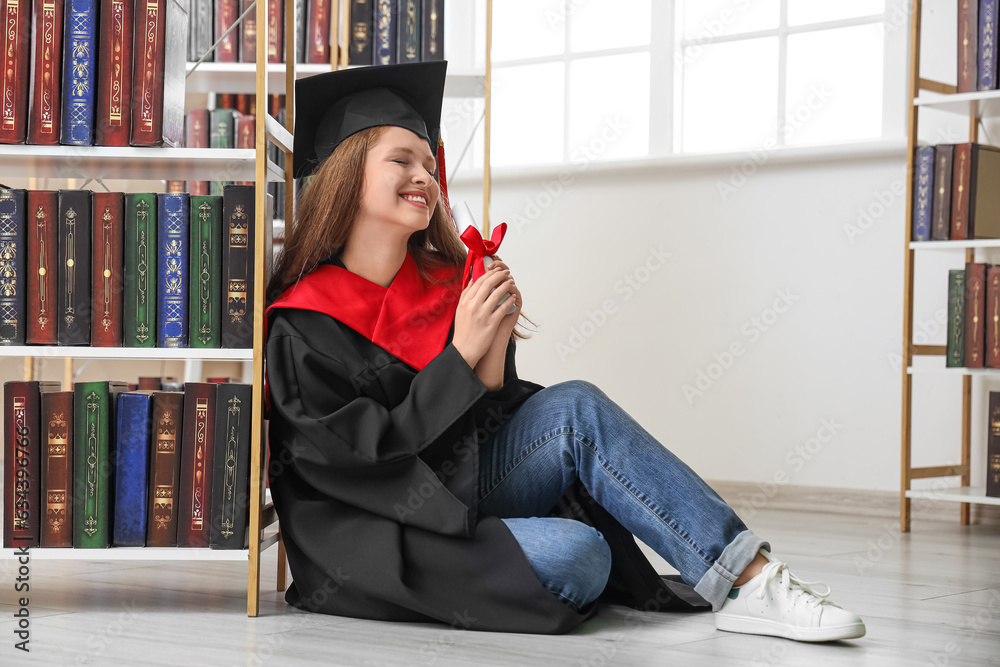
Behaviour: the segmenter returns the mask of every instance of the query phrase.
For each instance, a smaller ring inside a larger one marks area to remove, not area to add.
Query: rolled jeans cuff
[[[749,530],[744,530],[726,547],[710,569],[708,569],[695,586],[694,591],[711,604],[713,611],[719,611],[734,583],[739,576],[755,557],[762,547],[770,552],[771,548],[769,543],[763,540]]]

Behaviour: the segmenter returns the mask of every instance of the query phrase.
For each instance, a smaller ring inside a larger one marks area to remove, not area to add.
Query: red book
[[[283,11],[282,0],[268,0],[268,37],[267,41],[268,45],[268,62],[278,63],[283,62],[283,32],[284,24],[282,20],[283,16]]]
[[[968,227],[969,195],[970,191],[972,168],[972,143],[955,144],[953,167],[951,230],[950,240],[965,240],[969,238]]]
[[[256,62],[256,44],[257,40],[256,17],[256,7],[243,18],[239,52],[240,58],[240,62],[249,63]],[[240,5],[239,10],[241,14],[246,11],[252,0],[240,0]]]
[[[3,30],[0,36],[0,44],[2,51],[3,66],[0,70],[0,143],[24,143],[27,132],[27,113],[30,49],[31,7],[20,0],[0,0],[0,9],[3,19]]]
[[[986,341],[985,364],[988,368],[1000,368],[1000,267],[988,267],[986,274],[987,281],[986,298]]]
[[[211,497],[214,451],[217,385],[210,383],[185,383],[183,429],[180,469],[180,491],[177,504],[178,510],[177,547],[208,547],[211,528]]]
[[[958,17],[958,73],[957,92],[972,92],[978,90],[978,68],[979,56],[978,43],[979,21],[978,13],[979,7],[979,0],[959,0]]]
[[[94,192],[92,196],[92,270],[91,345],[97,347],[118,347],[122,345],[123,335],[122,308],[123,288],[123,223],[124,211],[123,192]]]
[[[255,117],[252,115],[237,115],[235,119],[236,148],[249,148],[251,149],[255,147],[255,136],[256,132],[255,123]],[[237,181],[236,185],[253,185],[253,181]]]
[[[31,73],[30,78],[30,103],[28,121],[27,144],[58,145],[60,130],[60,98],[62,68],[63,22],[64,0],[34,0],[33,9]]]
[[[132,105],[135,111],[132,117],[130,140],[132,146],[162,146],[162,124],[165,18],[164,13],[166,0],[137,0],[137,5],[143,9],[137,13],[134,34],[134,66],[133,71],[136,82],[132,92]]]
[[[26,259],[27,275],[31,277],[27,282],[26,318],[27,322],[26,339],[27,344],[57,345],[57,309],[58,267],[58,191],[27,190],[27,255]]]
[[[236,109],[237,105],[236,100],[237,96],[233,93],[219,93],[216,97],[216,102],[215,109]]]
[[[161,390],[161,377],[141,376],[138,379],[137,389],[142,390]]]
[[[218,40],[235,21],[239,17],[240,0],[217,0],[215,7],[216,24],[215,39]],[[238,39],[240,35],[239,28],[236,28],[222,39],[215,51],[215,62],[239,62]]]
[[[187,112],[187,117],[184,143],[186,147],[195,148],[206,148],[210,147],[209,139],[210,113],[208,109],[192,109]],[[209,181],[188,181],[188,194],[201,195],[209,195]]]
[[[101,6],[99,59],[98,63],[95,126],[95,145],[110,146],[129,146],[131,129],[133,46],[134,27],[133,16],[133,2],[129,0],[103,0]]]
[[[986,332],[985,319],[986,293],[986,265],[982,263],[966,263],[965,300],[965,366],[969,368],[984,368],[985,336]]]
[[[308,16],[307,20],[306,63],[330,63],[330,0],[309,0],[307,7]]]
[[[41,392],[41,429],[43,436],[42,478],[41,483],[44,513],[41,526],[40,547],[72,547],[72,493],[73,429],[74,393],[70,391]]]
[[[268,96],[269,113],[273,118],[278,119],[280,115],[281,108],[284,106],[282,96],[278,94],[272,94]]]
[[[177,509],[178,483],[184,394],[180,392],[161,391],[153,393],[153,405],[152,420],[154,431],[154,443],[150,453],[149,479],[151,484],[147,517],[146,546],[155,547],[177,546]]]

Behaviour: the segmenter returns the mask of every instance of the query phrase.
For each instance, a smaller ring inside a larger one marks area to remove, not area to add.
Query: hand
[[[509,312],[512,302],[515,306],[515,310],[509,314],[505,315],[498,326],[497,335],[494,341],[500,341],[505,351],[507,342],[510,337],[511,333],[519,318],[523,303],[522,294],[511,276],[511,287],[508,291],[511,295],[501,304],[499,309],[505,313]],[[491,270],[506,271],[510,273],[509,267],[497,256],[492,263],[487,267],[487,273]]]
[[[473,369],[488,351],[501,330],[500,325],[504,320],[515,321],[519,308],[511,316],[506,316],[511,298],[520,298],[508,269],[498,268],[486,271],[480,278],[463,290],[456,311],[453,337],[452,342]],[[502,307],[497,307],[502,296],[509,292],[512,296],[507,299]],[[505,327],[508,338],[513,324]]]

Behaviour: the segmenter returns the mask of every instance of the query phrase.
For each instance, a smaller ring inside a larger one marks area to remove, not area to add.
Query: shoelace
[[[757,598],[763,599],[765,591],[771,581],[780,575],[781,579],[780,589],[788,593],[795,592],[799,598],[804,594],[812,597],[806,597],[806,603],[816,607],[822,604],[834,604],[826,599],[832,591],[831,587],[823,582],[816,581],[812,582],[803,581],[790,572],[785,563],[778,561],[772,561],[763,567],[762,572],[764,578],[757,592]],[[814,588],[815,584],[826,588],[826,592],[822,593]]]

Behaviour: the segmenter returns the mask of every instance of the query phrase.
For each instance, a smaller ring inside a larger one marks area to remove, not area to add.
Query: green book
[[[239,113],[232,109],[212,109],[210,113],[210,148],[235,148],[235,119],[234,114]],[[233,181],[211,181],[211,195],[222,196],[224,187]]]
[[[965,270],[961,269],[949,270],[948,301],[948,319],[946,361],[946,367],[965,367],[964,338],[964,327],[965,319],[964,315],[965,295]]]
[[[156,248],[157,228],[157,213],[156,193],[126,193],[125,198],[124,243],[124,300],[123,309],[124,347],[156,347],[156,300],[157,252]]]
[[[114,409],[118,391],[128,391],[127,383],[114,381],[74,383],[73,504],[73,546],[80,548],[104,548],[110,546],[112,537],[115,457]]]
[[[220,336],[221,316],[220,312],[221,280],[222,207],[223,203],[222,197],[211,195],[192,195],[190,199],[189,284],[188,304],[189,310],[189,346],[196,348],[220,348]]]

